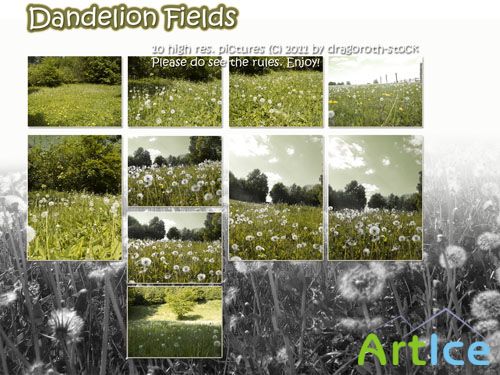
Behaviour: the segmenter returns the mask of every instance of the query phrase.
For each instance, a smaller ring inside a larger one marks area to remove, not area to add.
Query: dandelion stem
[[[109,333],[109,326],[110,304],[110,298],[108,294],[109,293],[105,293],[104,310],[104,315],[102,324],[103,330],[102,342],[101,353],[100,370],[99,375],[106,375],[107,363],[108,339]]]

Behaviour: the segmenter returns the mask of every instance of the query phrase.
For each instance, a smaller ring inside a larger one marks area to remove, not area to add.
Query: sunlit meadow
[[[121,259],[122,252],[121,243],[121,200],[119,196],[82,193],[59,192],[43,190],[29,192],[28,230],[29,236],[28,255],[31,260],[116,260]]]
[[[323,256],[323,230],[322,211],[320,207],[279,204],[263,204],[249,203],[232,200],[230,204],[229,235],[229,249],[231,257],[237,257],[243,260],[321,260]]]
[[[329,126],[413,126],[418,127],[422,126],[422,82],[413,82],[409,83],[376,84],[364,85],[329,85]]]
[[[286,71],[282,70],[271,72],[262,76],[231,73],[230,81],[230,126],[239,127],[302,126],[307,127],[322,126],[322,115],[323,79],[322,72],[314,71]]]
[[[222,249],[220,241],[207,242],[172,240],[165,239],[156,241],[148,240],[133,240],[128,243],[128,270],[129,282],[140,283],[220,283],[222,279]]]
[[[364,211],[345,209],[336,212],[330,209],[329,216],[329,259],[334,260],[422,260],[422,212],[402,212],[404,211],[371,209]]]
[[[221,161],[208,161],[195,165],[170,167],[166,166],[138,167],[131,166],[128,170],[128,201],[130,206],[220,206],[222,201],[221,178]]]

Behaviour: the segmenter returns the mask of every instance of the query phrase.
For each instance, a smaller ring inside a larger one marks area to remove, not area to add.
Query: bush
[[[121,191],[121,144],[119,136],[64,136],[60,137],[46,136],[34,136],[30,141],[30,147],[28,153],[28,182],[30,190],[36,190],[45,189],[61,191],[88,191],[98,194],[109,193],[118,195]],[[53,142],[47,145],[42,142]],[[32,144],[37,141],[41,144]]]
[[[89,83],[115,85],[121,82],[121,57],[39,57],[37,58],[29,58],[28,77],[28,86],[35,86],[55,87],[64,83],[68,84],[73,83]]]
[[[177,316],[178,319],[182,319],[186,315],[194,309],[195,303],[197,296],[196,292],[191,288],[179,288],[171,290],[173,293],[167,295],[165,300]]]
[[[43,63],[36,65],[30,66],[28,72],[28,86],[38,86],[55,87],[60,86],[63,82],[63,77],[61,73],[54,65],[48,63],[44,64]]]

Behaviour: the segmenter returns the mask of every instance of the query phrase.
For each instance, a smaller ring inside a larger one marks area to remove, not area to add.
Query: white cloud
[[[365,189],[366,195],[368,200],[375,192],[379,191],[379,187],[377,185],[366,183],[362,183],[362,185]]]
[[[369,170],[368,168],[365,172],[366,175],[371,175],[375,173],[375,170],[371,168]]]
[[[264,172],[268,179],[268,186],[270,191],[274,185],[275,184],[278,182],[282,181],[282,176],[279,174],[274,172],[268,172],[270,171]],[[267,197],[266,196],[266,201],[269,202],[271,202],[271,197],[270,199],[269,193]]]
[[[154,162],[155,158],[160,155],[161,155],[161,151],[157,149],[148,149],[146,150],[150,153],[151,161]]]
[[[329,160],[330,166],[334,169],[340,169],[340,170],[363,167],[366,163],[362,154],[364,154],[364,148],[358,144],[354,143],[349,143],[339,137],[333,137],[330,139],[329,154]]]
[[[230,143],[230,152],[235,155],[241,157],[248,157],[270,155],[269,142],[269,137],[265,136],[256,136],[246,135],[244,136],[232,136],[229,141]]]
[[[292,147],[288,147],[286,151],[289,156],[290,154],[290,156],[295,154],[295,149]]]
[[[162,220],[165,226],[166,231],[172,227],[176,226],[176,222],[172,220],[168,219],[161,219],[161,222]]]
[[[268,162],[272,164],[275,163],[276,163],[280,160],[278,158],[274,157],[268,160]]]
[[[157,138],[155,137],[151,137],[150,139],[149,137],[149,142],[154,143],[152,142],[156,142]]]
[[[423,137],[418,135],[412,135],[414,136],[405,137],[403,145],[403,150],[408,153],[411,153],[417,156],[421,156],[422,154]]]
[[[381,162],[382,162],[382,165],[387,166],[389,166],[391,164],[391,160],[387,157],[384,157]]]

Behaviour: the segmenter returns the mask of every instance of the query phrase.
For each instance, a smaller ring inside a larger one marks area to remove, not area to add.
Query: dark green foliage
[[[100,194],[104,193],[117,194],[121,193],[121,138],[117,136],[51,136],[52,141],[47,143],[46,136],[31,136],[28,154],[28,181],[30,190],[36,190],[45,189],[61,191],[86,191]],[[39,139],[40,144],[36,143]]]
[[[153,57],[129,57],[128,63],[130,82],[135,87],[148,85],[165,85],[165,81],[158,80],[158,78],[165,79],[179,79],[193,81],[201,81],[205,82],[221,78],[221,68],[217,66],[210,66],[209,61],[218,59],[214,57],[161,57],[173,61],[185,60],[187,66],[175,67],[161,67],[159,66],[153,67]],[[132,82],[132,80],[142,79],[143,78],[148,78],[147,81]]]
[[[304,205],[317,207],[322,205],[322,184],[317,184],[310,187],[306,186],[302,187],[295,184],[287,188],[283,183],[276,183],[270,191],[270,195],[272,199],[273,203],[284,203],[292,205]]]
[[[155,217],[147,224],[141,224],[134,217],[129,215],[128,220],[128,237],[135,239],[143,239],[157,240],[162,239],[166,236],[169,240],[198,241],[215,241],[221,238],[221,213],[207,213],[203,228],[189,229],[185,228],[179,229],[176,227],[169,228],[167,232],[165,231],[164,222]]]
[[[135,166],[139,167],[143,166],[150,167],[152,163],[149,151],[141,147],[139,147],[133,154],[133,156],[129,156],[128,159],[128,166]]]
[[[147,224],[141,224],[134,217],[129,215],[128,218],[128,236],[129,238],[146,240],[144,239],[155,240],[159,240],[165,238],[165,229],[164,222],[157,217],[155,217]]]
[[[385,198],[379,193],[376,193],[371,196],[369,201],[368,202],[368,206],[369,208],[380,209],[384,208],[387,206],[387,202]]]
[[[269,190],[267,176],[258,169],[255,169],[247,175],[246,179],[238,179],[230,172],[229,180],[230,198],[232,199],[249,202],[260,203],[266,202],[266,198]]]
[[[57,87],[63,83],[63,78],[62,74],[55,65],[50,63],[40,64],[32,66],[28,71],[28,78],[29,86],[36,86]]]
[[[346,209],[352,209],[361,210],[365,208],[367,202],[365,188],[360,184],[357,181],[353,180],[344,188],[344,191],[335,191],[329,187],[329,205],[336,210]]]
[[[116,85],[121,83],[121,57],[28,57],[28,86],[40,86],[55,87],[62,84],[81,83],[86,83]]]
[[[221,160],[222,152],[222,142],[221,137],[211,136],[190,136],[189,155],[189,159],[193,164],[197,164],[206,161],[206,160],[219,161]]]
[[[222,299],[222,289],[219,287],[129,287],[129,303],[132,305],[150,305],[168,303],[172,301],[181,299],[193,303],[200,303],[212,300],[218,300]]]
[[[201,163],[208,160],[215,161],[220,161],[222,158],[222,144],[221,137],[213,136],[190,136],[189,154],[175,156],[171,155],[166,156],[160,155],[156,156],[153,163],[149,151],[141,147],[140,147],[132,154],[134,155],[128,157],[128,165],[130,166],[145,167],[143,166],[149,167],[153,164],[160,166],[168,166],[173,167],[181,165],[192,165]]]

